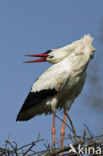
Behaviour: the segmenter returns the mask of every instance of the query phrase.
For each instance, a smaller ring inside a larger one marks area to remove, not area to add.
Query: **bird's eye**
[[[53,58],[55,56],[49,56],[49,58]]]

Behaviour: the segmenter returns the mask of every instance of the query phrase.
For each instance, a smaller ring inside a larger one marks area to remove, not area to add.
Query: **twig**
[[[86,124],[83,124],[86,128],[87,129],[92,140],[93,142],[93,136],[90,130]]]
[[[73,124],[71,119],[69,115],[67,114],[68,119],[71,125],[73,134],[74,134],[75,143],[77,143],[77,137],[76,139],[77,134],[76,136],[76,131]]]
[[[35,143],[40,142],[44,140],[45,139],[39,139],[41,140],[37,140],[34,142],[30,143],[26,145],[24,145],[17,149],[18,150],[20,150],[28,146],[30,146],[34,143],[37,144]]]
[[[61,121],[65,123],[65,124],[72,132],[73,134],[73,131],[70,126],[59,117],[55,114],[56,117]]]
[[[16,156],[18,156],[17,149],[12,145],[10,141],[6,140],[6,141],[11,147],[15,152]]]
[[[32,142],[32,144],[28,149],[23,155],[24,156],[33,148],[34,145],[35,147],[35,142]]]
[[[83,142],[85,142],[86,136],[86,130],[84,128],[83,140]]]
[[[63,147],[65,148],[58,149],[54,152],[48,153],[43,156],[56,156],[61,153],[64,152],[68,151],[72,148],[69,146],[67,147]],[[103,142],[103,138],[102,140],[99,140],[95,142],[93,142],[87,145],[87,147],[89,147],[93,146],[98,145],[98,144]],[[75,144],[73,144],[73,146],[76,150],[78,146],[80,144],[84,145],[82,144],[86,144],[83,142],[79,142]],[[70,156],[70,152],[69,154],[66,154],[66,156],[69,155]]]
[[[43,156],[56,156],[61,153],[64,152],[68,151],[72,148],[69,146],[67,147],[61,148],[56,150],[55,152],[53,151],[52,153],[48,153]],[[84,144],[81,142],[79,142],[73,145],[74,148],[78,148],[76,147],[80,144]]]

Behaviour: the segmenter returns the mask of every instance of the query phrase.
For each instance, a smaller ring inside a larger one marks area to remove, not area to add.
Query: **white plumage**
[[[43,57],[43,61],[47,61],[53,64],[54,64],[43,73],[36,81],[33,85],[30,92],[25,101],[17,117],[17,120],[27,120],[37,115],[39,115],[43,113],[47,114],[50,113],[55,112],[56,109],[60,109],[64,108],[64,113],[69,110],[70,107],[73,102],[77,96],[78,96],[82,89],[86,78],[86,69],[89,62],[92,57],[93,57],[95,49],[92,45],[93,39],[90,35],[85,35],[84,37],[79,40],[72,43],[62,48],[50,50],[43,54],[39,55],[27,55],[30,56],[41,56]],[[30,62],[40,62],[38,61],[40,60],[36,61],[32,60],[34,61],[27,61]]]

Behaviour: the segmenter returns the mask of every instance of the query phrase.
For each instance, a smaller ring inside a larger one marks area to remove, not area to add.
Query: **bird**
[[[25,61],[25,63],[48,62],[52,64],[54,64],[47,69],[47,70],[43,72],[40,76],[34,83],[18,114],[17,117],[16,121],[26,121],[38,115],[44,114],[47,115],[53,113],[52,134],[52,138],[53,148],[55,144],[55,136],[56,132],[55,127],[55,122],[56,110],[63,110],[64,112],[64,116],[60,133],[61,135],[61,146],[63,149],[64,145],[65,125],[68,111],[69,111],[72,104],[81,92],[83,88],[87,75],[87,74],[86,70],[90,61],[93,57],[96,50],[92,45],[93,39],[90,35],[91,34],[86,34],[79,40],[77,40],[61,48],[48,50],[45,52],[41,54],[29,54],[26,56],[35,57],[39,57],[41,58],[35,60]]]

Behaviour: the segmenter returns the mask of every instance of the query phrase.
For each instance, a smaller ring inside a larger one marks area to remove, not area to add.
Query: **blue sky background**
[[[103,44],[99,43],[100,31],[100,23],[103,16],[103,0],[84,0],[86,1],[80,0],[77,1],[73,0],[58,0],[54,1],[42,0],[11,0],[7,1],[1,0],[0,3],[0,145],[3,145],[5,139],[9,136],[13,140],[17,141],[20,145],[28,143],[37,138],[38,133],[40,132],[41,138],[45,138],[50,144],[51,142],[52,115],[46,116],[38,116],[32,119],[27,122],[16,122],[16,117],[35,79],[46,69],[51,65],[49,63],[37,64],[23,64],[22,62],[29,59],[23,56],[29,53],[40,53],[52,48],[57,48],[68,44],[75,40],[79,39],[85,34],[90,33],[94,38],[94,42],[93,44],[96,49],[95,57],[93,61],[89,64],[89,71],[93,70],[92,69],[92,64],[99,64],[99,72],[102,73],[103,61],[102,63],[103,53]],[[89,83],[88,78],[82,92],[80,96],[77,98],[70,111],[70,115],[75,126],[78,132],[81,134],[84,128],[83,123],[87,124],[91,130],[93,134],[98,134],[102,133],[103,129],[102,121],[103,116],[103,112],[96,109],[90,105],[84,103],[84,98],[85,94],[89,92]],[[57,118],[56,125],[57,132],[56,135],[58,139],[60,136],[60,129],[61,123]],[[62,118],[64,114],[58,113],[58,115]],[[43,149],[42,143],[38,148]],[[99,93],[99,88],[97,88],[97,93]],[[68,133],[67,129],[65,133]]]

